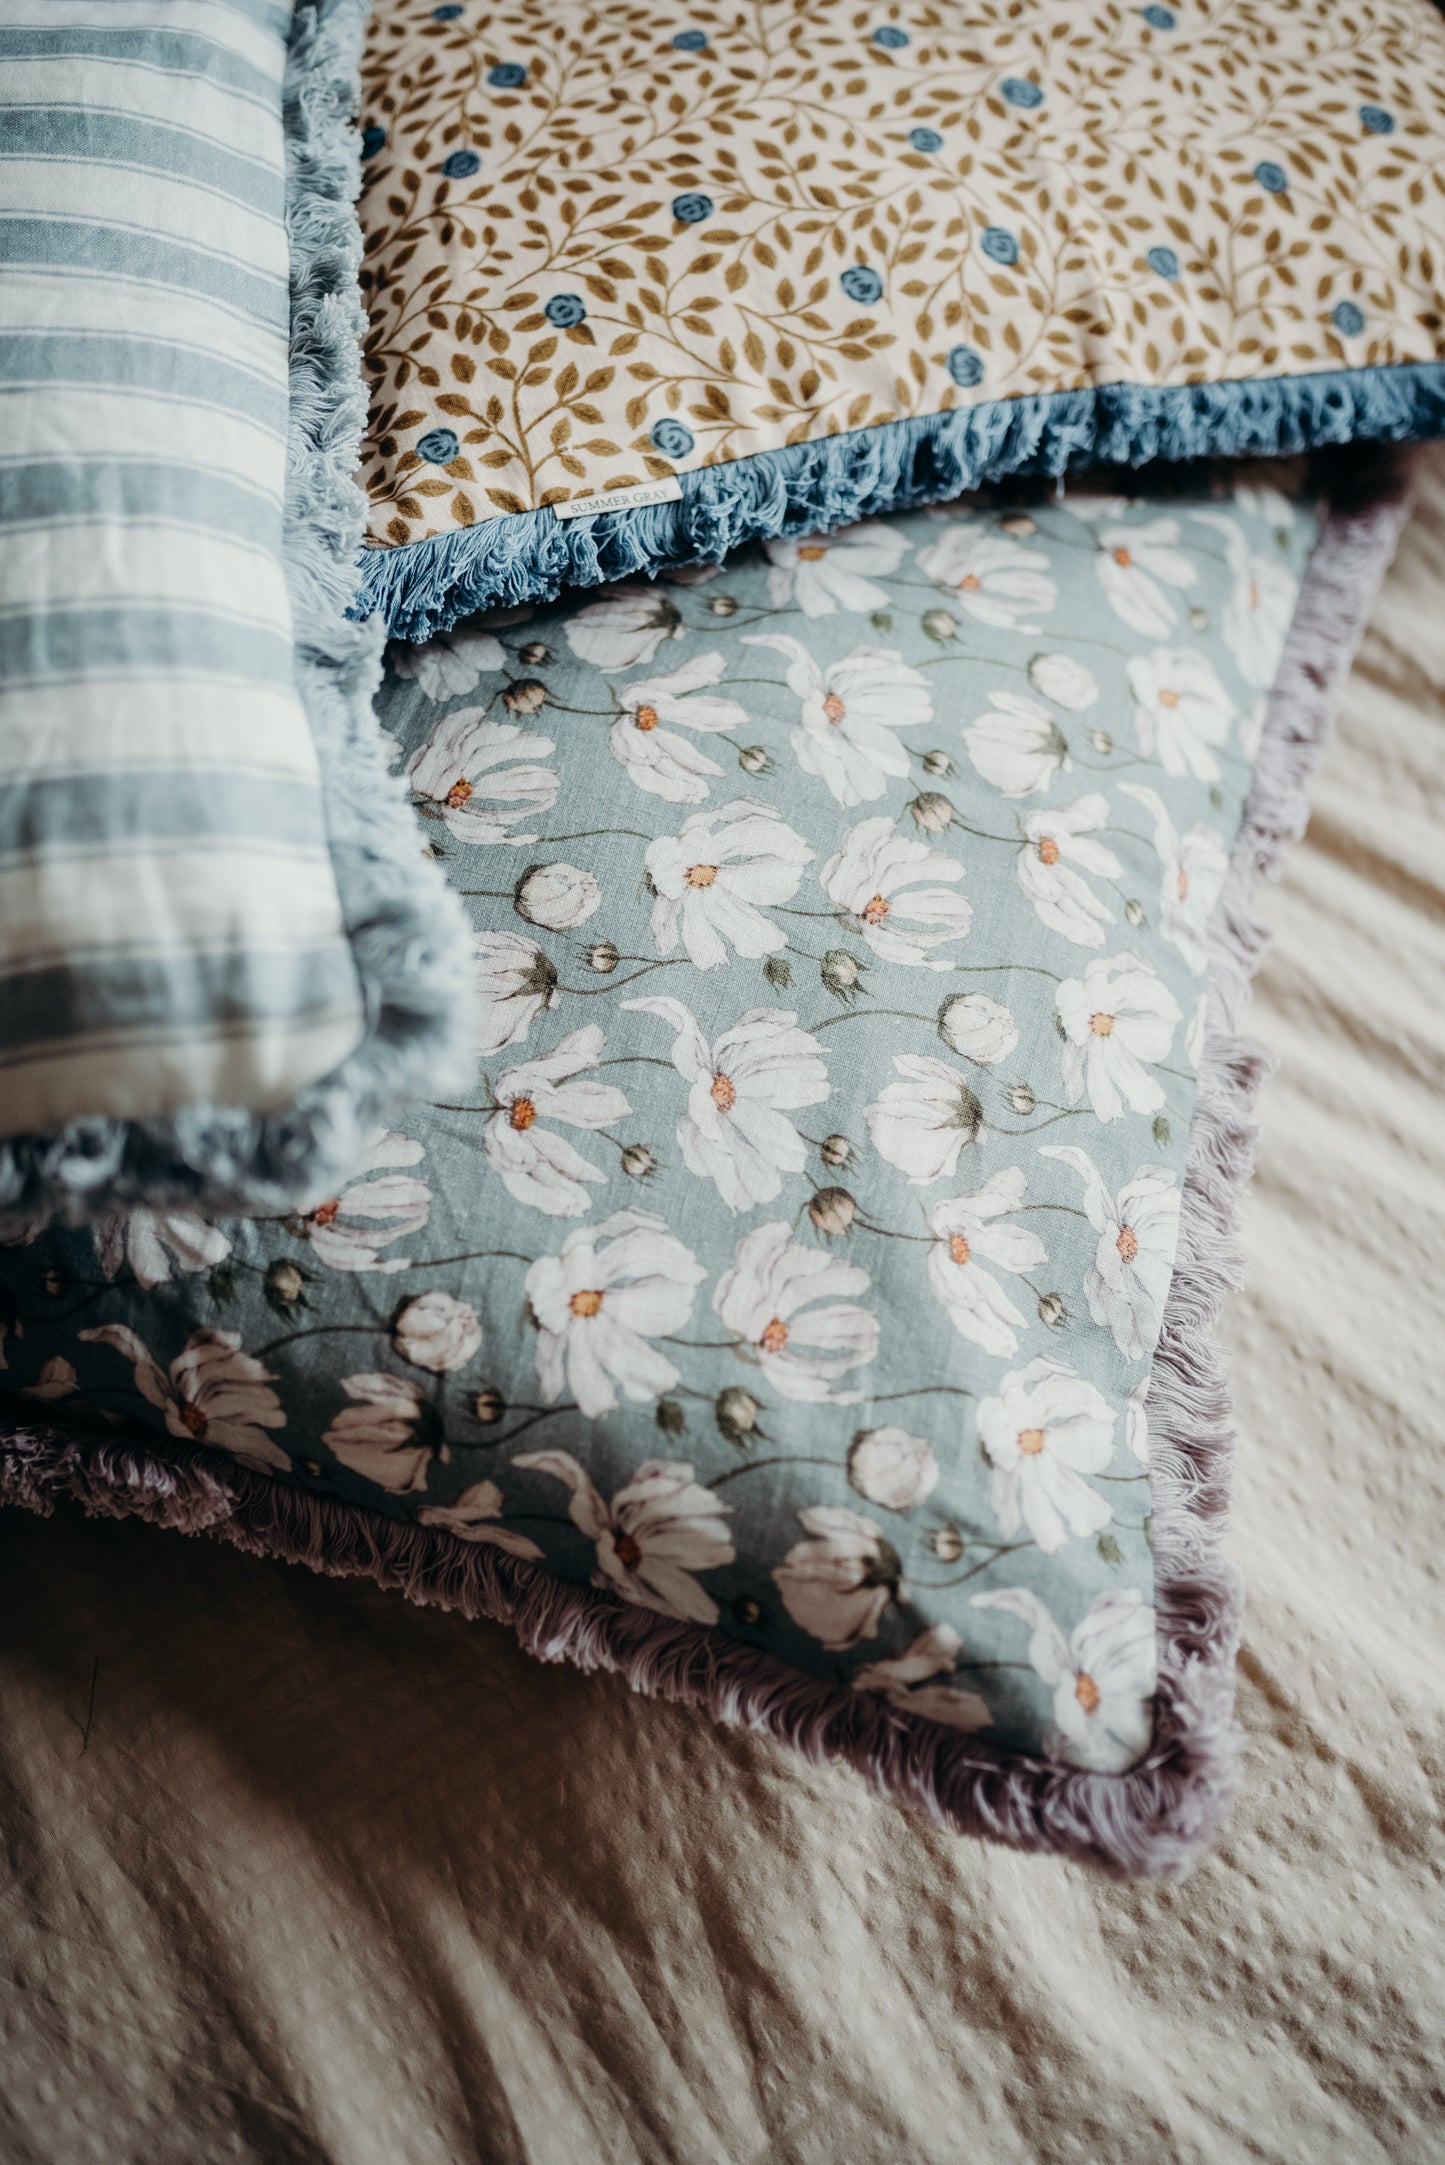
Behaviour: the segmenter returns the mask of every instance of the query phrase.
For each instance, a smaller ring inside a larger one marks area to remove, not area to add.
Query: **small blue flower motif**
[[[705,50],[708,42],[706,33],[699,29],[691,28],[680,31],[672,38],[671,43],[674,49],[685,52],[697,52]]]
[[[880,273],[871,267],[863,265],[852,265],[840,274],[839,284],[845,295],[855,303],[866,306],[873,305],[881,298],[885,284]]]
[[[999,84],[1001,95],[1010,104],[1022,109],[1031,110],[1038,108],[1043,102],[1044,94],[1039,85],[1027,78],[1006,78]]]
[[[561,329],[569,329],[581,323],[586,317],[586,307],[580,296],[569,293],[556,295],[545,304],[544,313],[548,321],[554,326]]]
[[[1331,319],[1336,329],[1345,337],[1354,337],[1365,329],[1365,316],[1357,304],[1347,299],[1339,302],[1331,312]]]
[[[418,441],[416,448],[420,457],[428,463],[445,466],[459,455],[460,446],[457,434],[450,428],[440,427],[431,431]]]
[[[439,5],[432,9],[432,20],[444,23],[453,21],[462,16],[465,8],[455,0],[448,0],[448,4]]]
[[[655,449],[663,456],[672,460],[680,460],[693,451],[695,442],[694,436],[685,424],[675,418],[664,416],[654,423],[650,432],[650,439]]]
[[[1151,28],[1161,31],[1172,31],[1176,26],[1177,19],[1173,11],[1165,5],[1151,4],[1142,8],[1141,12],[1144,22]]]
[[[1176,252],[1165,245],[1156,245],[1148,250],[1145,259],[1148,266],[1158,277],[1172,281],[1179,277],[1180,267]]]
[[[469,178],[481,168],[481,158],[475,151],[463,149],[453,152],[443,162],[440,169],[444,177],[451,180],[461,180]]]
[[[874,30],[871,40],[878,46],[888,51],[902,50],[910,45],[910,38],[907,32],[895,25],[885,24]]]
[[[387,139],[386,129],[378,124],[365,126],[361,134],[361,161],[366,162],[376,157],[385,146]]]
[[[997,226],[987,226],[980,235],[979,246],[984,255],[994,262],[1004,266],[1011,266],[1018,261],[1019,246],[1015,237],[1004,228]]]
[[[713,201],[706,193],[691,191],[679,195],[672,200],[671,209],[674,218],[686,225],[702,222],[712,215],[715,207]]]
[[[921,154],[935,153],[943,148],[944,137],[937,131],[924,125],[910,130],[909,143],[913,150]]]
[[[517,62],[504,62],[494,65],[488,72],[487,81],[490,87],[503,90],[513,90],[523,87],[527,78],[527,69],[525,65]]]
[[[952,348],[946,358],[946,366],[949,374],[955,384],[963,388],[971,388],[981,381],[985,372],[982,357],[975,349],[964,344],[959,344]]]
[[[1359,109],[1359,119],[1367,133],[1384,136],[1393,133],[1396,125],[1393,116],[1386,110],[1374,104],[1364,104]]]
[[[1271,194],[1282,194],[1288,190],[1289,180],[1285,169],[1274,161],[1265,160],[1256,165],[1253,171],[1253,178],[1264,191]]]

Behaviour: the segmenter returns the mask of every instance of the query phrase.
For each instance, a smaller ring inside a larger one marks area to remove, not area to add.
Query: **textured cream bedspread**
[[[492,2165],[929,2165],[1261,2159],[1316,2165],[1445,2159],[1445,1405],[1445,457],[1435,456],[1315,793],[1313,826],[1266,905],[1279,931],[1254,1015],[1279,1057],[1246,1224],[1251,1289],[1228,1312],[1241,1433],[1235,1539],[1251,1591],[1240,1677],[1249,1784],[1232,1827],[1185,1885],[1121,1889],[1081,1870],[953,1840],[875,1802],[860,1783],[601,1680],[534,1666],[498,1628],[412,1610],[396,1598],[134,1526],[0,1514],[0,2156],[7,2165]]]

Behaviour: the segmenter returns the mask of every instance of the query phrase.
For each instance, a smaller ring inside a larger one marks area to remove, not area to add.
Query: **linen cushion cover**
[[[363,1174],[309,1214],[268,1226],[142,1213],[4,1250],[10,1420],[85,1423],[37,1447],[91,1498],[228,1521],[227,1479],[254,1490],[234,1537],[526,1619],[537,1650],[622,1661],[650,1688],[692,1689],[729,1718],[767,1719],[809,1748],[849,1749],[881,1781],[961,1823],[1150,1868],[1175,1868],[1228,1801],[1230,1589],[1207,1536],[1220,1497],[1215,1380],[1197,1329],[1221,1270],[1216,1247],[1247,1059],[1197,1079],[1205,1054],[1210,929],[1247,799],[1242,863],[1267,854],[1281,750],[1251,790],[1265,707],[1316,528],[1317,506],[1257,473],[1209,494],[966,507],[742,554],[717,575],[575,601],[394,653],[383,713],[452,883],[472,901],[483,1012],[473,1088],[379,1133]],[[243,1470],[193,1494],[165,1461],[197,1445]],[[1347,621],[1369,587],[1363,559],[1325,605]],[[34,1501],[26,1451],[19,1443],[10,1486]],[[1299,664],[1320,684],[1318,620]],[[597,1588],[569,1609],[545,1589]]]
[[[827,0],[765,13],[662,7],[399,0],[374,17],[365,74],[370,523],[361,592],[413,639],[471,609],[684,561],[715,558],[749,534],[815,531],[900,504],[943,498],[1015,468],[1257,451],[1438,431],[1445,413],[1441,150],[1445,150],[1445,24],[1430,0],[1082,8],[1063,0],[945,10]],[[620,507],[603,520],[570,514],[611,492]]]
[[[367,742],[375,634],[345,624],[342,577],[357,519],[344,439],[357,420],[351,146],[345,116],[361,16],[355,5],[299,13],[277,0],[6,0],[0,11],[0,389],[6,426],[0,464],[0,1138],[0,1217],[142,1192],[209,1196],[211,1205],[298,1198],[345,1160],[385,1081],[415,1084],[453,1035],[445,950],[451,907],[417,862],[417,839]],[[399,982],[398,947],[415,969],[411,987]],[[351,774],[330,771],[346,739]]]

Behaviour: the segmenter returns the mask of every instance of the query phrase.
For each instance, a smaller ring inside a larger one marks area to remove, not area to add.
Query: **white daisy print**
[[[542,760],[556,749],[551,738],[526,732],[513,724],[488,720],[482,708],[458,709],[438,720],[405,769],[415,797],[424,808],[439,815],[454,836],[471,845],[531,843],[537,833],[511,833],[512,824],[549,811],[558,793],[559,777],[553,768],[522,762]]]
[[[409,1380],[382,1372],[367,1372],[340,1378],[340,1388],[353,1403],[338,1411],[322,1438],[335,1456],[357,1476],[398,1495],[424,1491],[433,1461],[449,1462],[450,1454],[441,1440],[440,1422],[422,1387]]]
[[[1027,1659],[1053,1694],[1053,1727],[1048,1744],[1048,1756],[1074,1766],[1106,1773],[1122,1773],[1146,1751],[1152,1734],[1152,1702],[1156,1681],[1155,1614],[1137,1588],[1120,1589],[1098,1596],[1067,1640],[1038,1595],[1020,1587],[973,1596],[973,1606],[1012,1613],[1031,1630]]]
[[[713,1492],[696,1481],[692,1464],[652,1460],[638,1467],[607,1504],[584,1467],[566,1451],[552,1450],[518,1455],[513,1466],[547,1474],[565,1483],[571,1494],[569,1517],[595,1548],[594,1584],[644,1608],[706,1624],[716,1623],[719,1609],[695,1575],[729,1565],[736,1555],[726,1521],[727,1506]]]
[[[801,722],[790,738],[800,767],[823,780],[839,804],[849,807],[884,795],[889,779],[907,778],[910,756],[896,733],[931,721],[934,707],[925,679],[893,650],[861,645],[841,660],[822,664],[795,639],[779,635],[756,635],[743,643],[773,649],[788,660],[787,684],[802,702]]]
[[[289,1471],[291,1461],[266,1431],[286,1426],[286,1416],[270,1384],[276,1380],[272,1372],[242,1350],[240,1334],[210,1329],[194,1331],[168,1370],[162,1368],[133,1329],[113,1323],[80,1331],[81,1342],[110,1346],[133,1364],[135,1388],[146,1402],[163,1413],[168,1432],[176,1438],[224,1451],[250,1466],[265,1471]]]
[[[712,734],[747,727],[747,710],[732,700],[706,696],[707,688],[720,682],[726,669],[725,657],[717,651],[697,655],[673,672],[635,682],[615,694],[619,714],[610,731],[610,752],[638,787],[671,802],[700,803],[708,797],[710,780],[722,776],[723,768],[678,730]]]
[[[494,1481],[484,1480],[468,1486],[451,1504],[426,1506],[417,1513],[419,1524],[440,1528],[466,1541],[498,1547],[515,1556],[529,1560],[542,1560],[544,1551],[533,1541],[514,1529],[498,1523],[503,1513],[503,1494]]]
[[[684,636],[680,615],[675,603],[661,590],[653,586],[621,585],[609,589],[606,598],[587,605],[565,618],[563,630],[574,655],[610,675],[651,661],[664,641]]]
[[[675,837],[658,837],[647,848],[645,863],[656,897],[652,910],[652,931],[659,955],[668,957],[681,945],[696,968],[707,971],[727,963],[730,949],[754,959],[785,947],[788,937],[764,911],[791,901],[814,852],[768,803],[745,798],[690,817]]]
[[[712,1181],[731,1210],[747,1210],[778,1195],[784,1174],[803,1171],[807,1146],[785,1113],[823,1101],[829,1094],[828,1076],[814,1039],[798,1027],[795,1013],[769,1009],[750,1009],[710,1047],[691,1013],[676,999],[657,997],[623,1003],[625,1007],[658,1016],[674,1031],[673,1064],[689,1087],[687,1109],[677,1125],[677,1142],[690,1172]]]
[[[1003,1540],[1012,1540],[1023,1525],[1042,1551],[1053,1553],[1069,1539],[1096,1535],[1113,1517],[1111,1506],[1084,1476],[1104,1470],[1112,1457],[1116,1415],[1096,1388],[1066,1364],[1045,1356],[1003,1376],[996,1395],[982,1400],[978,1410],[978,1436],[992,1468],[991,1498]]]
[[[1046,926],[1073,943],[1094,948],[1104,943],[1104,926],[1115,921],[1114,909],[1089,884],[1085,874],[1113,881],[1121,876],[1122,866],[1112,850],[1092,836],[1109,824],[1109,805],[1103,794],[1090,793],[1069,806],[1031,812],[1022,820],[1026,839],[1015,862],[1019,885]]]
[[[815,619],[842,611],[861,614],[889,608],[892,598],[887,590],[873,582],[896,573],[910,545],[895,525],[881,522],[863,522],[827,537],[809,537],[800,542],[776,538],[763,543],[769,563],[768,595],[775,609],[795,604],[806,618]]]
[[[98,1259],[106,1279],[112,1281],[126,1268],[146,1292],[178,1276],[212,1269],[230,1255],[231,1241],[219,1228],[192,1214],[140,1209],[126,1214],[107,1214],[96,1221],[93,1232]]]
[[[918,565],[925,575],[950,593],[969,616],[994,627],[1036,634],[1042,627],[1038,620],[1054,609],[1058,589],[1049,575],[1049,557],[972,521],[947,524],[939,538],[918,553]]]
[[[1167,774],[1177,778],[1187,774],[1208,782],[1217,780],[1221,771],[1211,748],[1226,743],[1235,714],[1234,704],[1206,657],[1191,649],[1155,648],[1148,657],[1137,656],[1128,663],[1127,677],[1134,704],[1134,720],[1143,752],[1158,757]]]
[[[561,861],[530,867],[514,890],[514,907],[525,922],[553,931],[571,931],[594,915],[603,900],[601,887],[592,873]]]
[[[1147,637],[1163,638],[1177,621],[1179,606],[1174,595],[1197,584],[1197,568],[1180,549],[1181,529],[1178,519],[1159,518],[1139,526],[1105,524],[1096,534],[1096,568],[1101,588],[1116,614],[1133,630]]]
[[[1126,1443],[1141,1464],[1147,1466],[1149,1462],[1149,1436],[1146,1404],[1150,1378],[1146,1373],[1130,1390],[1126,1403]]]
[[[853,1371],[874,1361],[881,1341],[877,1316],[855,1302],[870,1287],[869,1273],[837,1256],[792,1241],[787,1222],[774,1222],[754,1228],[738,1241],[734,1262],[716,1286],[712,1305],[726,1328],[753,1352],[768,1386],[792,1400],[853,1404],[864,1395],[860,1389],[840,1390],[834,1387]]]
[[[875,1522],[844,1506],[813,1506],[797,1514],[808,1537],[791,1548],[772,1574],[788,1613],[796,1625],[830,1650],[841,1651],[876,1635],[884,1613],[901,1592],[901,1564],[896,1552]]]
[[[492,631],[463,623],[417,647],[398,640],[389,647],[388,663],[396,676],[417,682],[428,699],[436,703],[472,690],[483,674],[500,673],[507,668],[507,651]]]
[[[849,1680],[854,1691],[879,1694],[899,1711],[969,1733],[992,1726],[992,1718],[986,1702],[976,1693],[955,1685],[943,1685],[929,1681],[955,1671],[963,1642],[950,1626],[937,1624],[915,1638],[902,1656],[862,1665]]]
[[[1163,937],[1175,945],[1192,971],[1202,974],[1207,963],[1207,926],[1228,869],[1228,857],[1217,830],[1198,822],[1181,837],[1157,793],[1142,785],[1123,783],[1121,793],[1135,798],[1153,820],[1153,836],[1161,867],[1159,929]]]
[[[1098,1237],[1094,1259],[1085,1272],[1084,1292],[1095,1324],[1109,1328],[1121,1353],[1130,1361],[1143,1359],[1152,1351],[1159,1334],[1178,1241],[1180,1199],[1173,1172],[1159,1167],[1139,1167],[1114,1196],[1108,1191],[1097,1168],[1085,1152],[1074,1146],[1044,1146],[1039,1153],[1068,1165],[1084,1181],[1083,1208]]]
[[[960,1151],[982,1140],[984,1131],[981,1103],[957,1070],[930,1056],[893,1055],[893,1065],[902,1080],[886,1087],[864,1111],[874,1146],[888,1163],[903,1171],[914,1185],[926,1185],[955,1171]]]
[[[850,1445],[846,1465],[848,1479],[853,1488],[868,1501],[888,1510],[901,1512],[917,1508],[931,1495],[941,1474],[938,1462],[927,1440],[894,1425],[859,1431]]]
[[[1023,1171],[1013,1166],[994,1173],[979,1190],[934,1205],[928,1221],[935,1240],[928,1253],[928,1276],[933,1293],[959,1334],[998,1358],[1012,1356],[1028,1320],[1003,1289],[994,1273],[1000,1271],[1020,1276],[1045,1264],[1048,1251],[1034,1232],[1001,1221],[1022,1206],[1029,1185]]]
[[[1034,689],[1057,705],[1070,712],[1084,712],[1097,703],[1100,693],[1097,681],[1087,666],[1075,657],[1064,654],[1040,653],[1033,657],[1028,668],[1029,680]]]
[[[439,1288],[406,1302],[392,1323],[392,1342],[395,1350],[407,1361],[433,1373],[451,1373],[466,1367],[480,1349],[483,1334],[477,1311],[468,1303]]]
[[[931,948],[966,937],[972,922],[971,904],[953,890],[965,875],[962,863],[905,835],[886,814],[860,822],[849,830],[838,853],[825,865],[821,881],[829,900],[852,920],[852,927],[884,961],[939,970],[952,969],[952,961],[929,954]]]
[[[356,1272],[391,1273],[409,1268],[409,1257],[382,1257],[380,1251],[398,1240],[409,1239],[427,1225],[432,1196],[427,1182],[402,1169],[417,1165],[423,1157],[423,1144],[391,1131],[375,1132],[353,1179],[337,1196],[324,1200],[299,1220],[298,1227],[319,1261],[331,1268]]]
[[[1222,532],[1234,583],[1222,611],[1221,627],[1229,652],[1247,683],[1266,691],[1274,682],[1293,615],[1298,591],[1296,578],[1278,556],[1253,550],[1245,533],[1229,516],[1201,510],[1194,517]],[[1291,515],[1287,504],[1279,498],[1278,523],[1287,524]]]
[[[962,733],[972,763],[979,774],[1006,797],[1017,798],[1045,790],[1056,773],[1071,767],[1067,743],[1054,717],[1040,704],[1018,693],[994,692],[989,709]]]
[[[605,1184],[609,1175],[556,1130],[556,1125],[589,1131],[601,1131],[630,1116],[632,1108],[622,1089],[583,1077],[603,1059],[606,1038],[601,1028],[591,1024],[567,1034],[552,1051],[501,1073],[493,1089],[497,1108],[485,1126],[483,1144],[486,1160],[516,1200],[552,1216],[581,1216],[591,1206],[590,1184]]]
[[[1056,1010],[1063,1033],[1062,1070],[1066,1100],[1073,1106],[1086,1094],[1096,1116],[1105,1124],[1122,1117],[1127,1108],[1139,1113],[1154,1113],[1165,1103],[1165,1090],[1147,1067],[1167,1060],[1182,1013],[1173,994],[1148,964],[1129,950],[1114,957],[1090,962],[1082,978],[1062,981],[1056,992]]]
[[[938,1033],[951,1050],[982,1066],[996,1065],[1011,1055],[1017,1048],[1020,1036],[1012,1014],[1007,1007],[983,994],[953,995],[943,1002],[938,1015]]]
[[[536,1368],[544,1399],[552,1405],[569,1387],[582,1413],[590,1419],[615,1409],[619,1392],[636,1402],[658,1398],[678,1381],[678,1371],[671,1359],[649,1341],[678,1333],[691,1316],[695,1290],[707,1272],[657,1214],[625,1208],[595,1226],[580,1228],[568,1236],[559,1254],[538,1259],[526,1273],[526,1293],[538,1325]]]
[[[476,1051],[484,1058],[525,1037],[538,1014],[559,1004],[557,969],[535,941],[507,930],[477,932],[473,949],[477,970],[476,983],[480,998],[476,1042]]]
[[[1185,1051],[1191,1067],[1197,1075],[1202,1060],[1207,1039],[1208,1021],[1208,994],[1202,992],[1199,996],[1187,1026],[1185,1038]]]

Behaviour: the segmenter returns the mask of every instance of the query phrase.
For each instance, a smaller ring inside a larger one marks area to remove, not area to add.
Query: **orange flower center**
[[[206,1417],[198,1405],[189,1402],[180,1407],[180,1417],[183,1425],[192,1436],[199,1438],[204,1437],[207,1431],[208,1423]]]
[[[981,589],[981,581],[977,575],[971,572],[963,576],[958,583],[959,592],[975,592]]]
[[[574,1316],[584,1319],[595,1317],[602,1309],[604,1298],[604,1291],[597,1289],[583,1289],[572,1295],[569,1301],[569,1310]]]
[[[1119,546],[1112,551],[1113,559],[1117,565],[1123,568],[1128,568],[1132,562],[1131,552],[1125,546]]]
[[[888,902],[881,894],[875,893],[864,908],[861,914],[865,921],[876,926],[884,921],[889,912]]]
[[[447,805],[456,808],[466,805],[474,794],[472,782],[462,778],[452,785],[447,793],[445,801]]]
[[[635,725],[641,731],[651,731],[659,725],[659,715],[654,706],[644,704],[637,708],[634,719]]]
[[[823,713],[829,723],[835,725],[841,722],[847,712],[845,702],[835,694],[829,693],[823,701]]]
[[[785,1347],[789,1335],[787,1326],[776,1314],[769,1322],[762,1335],[760,1342],[761,1348],[770,1353],[779,1353]]]
[[[971,1254],[970,1244],[963,1234],[956,1233],[949,1237],[948,1252],[953,1262],[961,1267],[969,1262]]]
[[[1158,693],[1158,704],[1165,709],[1172,710],[1180,704],[1180,695],[1172,689],[1166,688]]]
[[[524,1132],[534,1124],[537,1116],[535,1104],[529,1097],[521,1096],[514,1100],[509,1109],[508,1118],[510,1126],[517,1132]]]
[[[810,544],[799,547],[797,554],[800,561],[813,562],[822,560],[828,552],[825,546],[817,544]]]
[[[1086,1715],[1093,1715],[1098,1709],[1101,1699],[1101,1693],[1094,1679],[1086,1672],[1080,1672],[1076,1679],[1075,1696]]]
[[[1187,896],[1189,889],[1189,879],[1186,871],[1182,867],[1177,874],[1177,891],[1179,900],[1183,901]]]
[[[642,1560],[642,1549],[634,1537],[625,1533],[614,1537],[614,1551],[619,1561],[626,1570],[635,1571]]]
[[[719,1072],[714,1077],[711,1085],[710,1094],[717,1108],[724,1113],[731,1112],[736,1101],[736,1087],[726,1074]]]
[[[331,1199],[316,1208],[310,1215],[310,1222],[315,1225],[324,1227],[332,1224],[338,1215],[340,1207],[340,1199]]]
[[[1132,1227],[1124,1226],[1120,1231],[1116,1241],[1116,1249],[1125,1265],[1130,1265],[1135,1261],[1138,1251],[1138,1238]]]
[[[1030,1427],[1019,1432],[1017,1438],[1018,1449],[1025,1455],[1037,1455],[1043,1451],[1045,1440],[1045,1430],[1041,1427]]]
[[[1038,858],[1046,865],[1052,866],[1059,861],[1060,851],[1057,841],[1052,836],[1044,836],[1039,841],[1037,847]]]
[[[686,884],[695,889],[709,888],[715,883],[719,868],[716,864],[699,864],[687,867],[684,874]]]
[[[1091,1033],[1097,1037],[1105,1038],[1111,1035],[1114,1029],[1115,1017],[1112,1013],[1096,1012],[1089,1017],[1089,1026]]]

